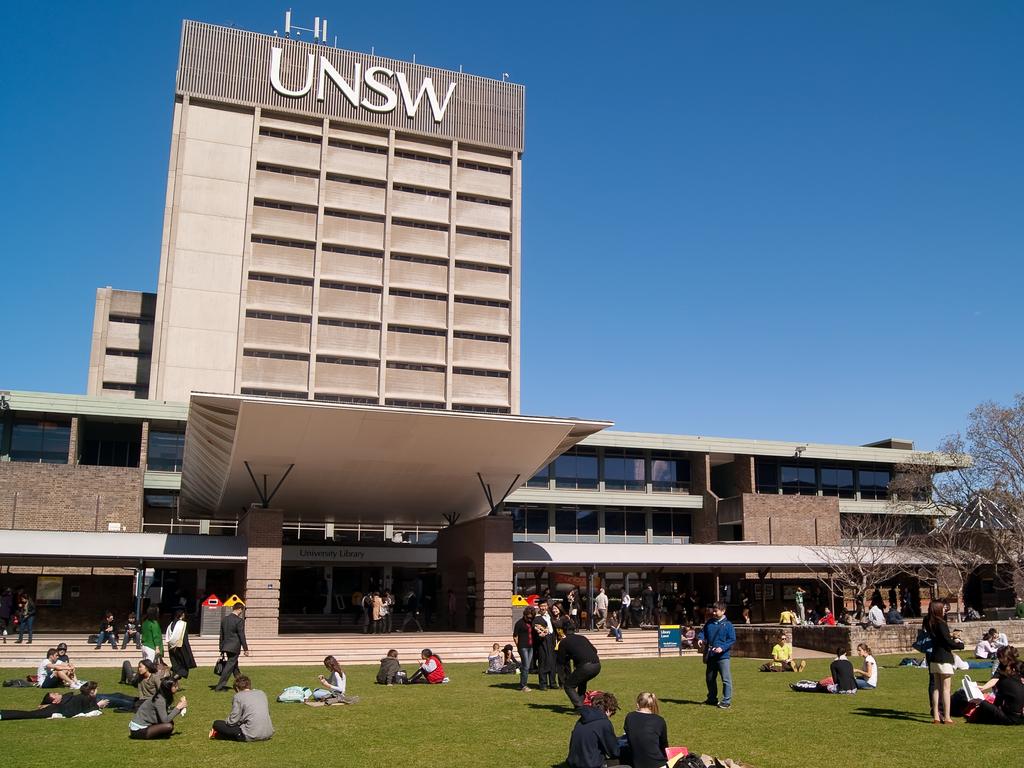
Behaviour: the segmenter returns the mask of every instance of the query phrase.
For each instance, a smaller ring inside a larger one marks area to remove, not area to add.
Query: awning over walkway
[[[168,567],[172,566],[203,567],[207,565],[243,563],[247,560],[247,546],[243,537],[138,533],[68,532],[17,530],[5,530],[0,538],[0,564],[60,565],[93,567],[136,566],[143,562],[146,566]]]
[[[844,551],[841,547],[831,549],[796,546],[744,544],[593,544],[516,542],[513,546],[513,560],[517,568],[533,569],[543,567],[596,567],[614,570],[631,569],[651,570],[660,569],[694,572],[706,572],[717,566],[724,571],[743,572],[770,569],[791,571],[814,570],[826,570],[830,562],[835,563],[843,557]]]
[[[288,517],[305,521],[389,522],[401,524],[439,524],[444,515],[457,515],[461,521],[487,514],[489,507],[478,473],[498,501],[515,482],[524,483],[540,467],[583,438],[610,426],[610,422],[438,411],[194,393],[190,403],[179,508],[189,516],[235,517],[262,495],[271,495],[279,481],[288,473],[269,506],[285,510]]]

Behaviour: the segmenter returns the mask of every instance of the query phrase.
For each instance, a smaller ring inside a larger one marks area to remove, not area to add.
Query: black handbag
[[[225,665],[225,660],[223,656],[216,661],[213,671],[215,675],[219,676],[223,674],[224,669]]]

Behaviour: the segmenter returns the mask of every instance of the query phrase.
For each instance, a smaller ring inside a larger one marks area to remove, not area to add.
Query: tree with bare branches
[[[911,554],[907,548],[899,546],[904,530],[903,519],[894,515],[858,515],[845,515],[841,521],[841,538],[838,545],[824,545],[811,548],[819,559],[826,564],[826,571],[814,568],[816,578],[828,587],[837,586],[843,595],[848,591],[853,594],[855,609],[858,613],[863,608],[866,598],[875,587],[906,571],[909,567]]]
[[[892,486],[896,507],[909,500],[930,505],[940,523],[929,544],[938,558],[963,571],[974,562],[996,564],[996,574],[1006,586],[1012,587],[1019,599],[1024,598],[1024,393],[1020,393],[1009,406],[985,401],[971,412],[965,432],[951,435],[942,442],[936,451],[899,467]]]

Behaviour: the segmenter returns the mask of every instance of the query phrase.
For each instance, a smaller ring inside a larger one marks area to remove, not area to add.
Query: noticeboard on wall
[[[62,603],[63,581],[63,577],[59,576],[37,576],[36,595],[35,602],[37,606],[60,606]]]

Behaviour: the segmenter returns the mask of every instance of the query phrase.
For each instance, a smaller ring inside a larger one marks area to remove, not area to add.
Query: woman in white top
[[[994,659],[998,650],[996,641],[997,633],[994,628],[990,628],[985,634],[976,646],[975,657],[981,659]]]
[[[317,676],[322,687],[313,692],[314,699],[321,700],[334,696],[344,696],[346,691],[346,677],[338,662],[334,656],[327,656],[323,663],[329,674],[325,678],[324,674]]]
[[[864,666],[862,670],[854,670],[858,689],[873,689],[877,687],[878,673],[878,666],[869,646],[862,643],[857,646],[858,654],[864,658]]]

